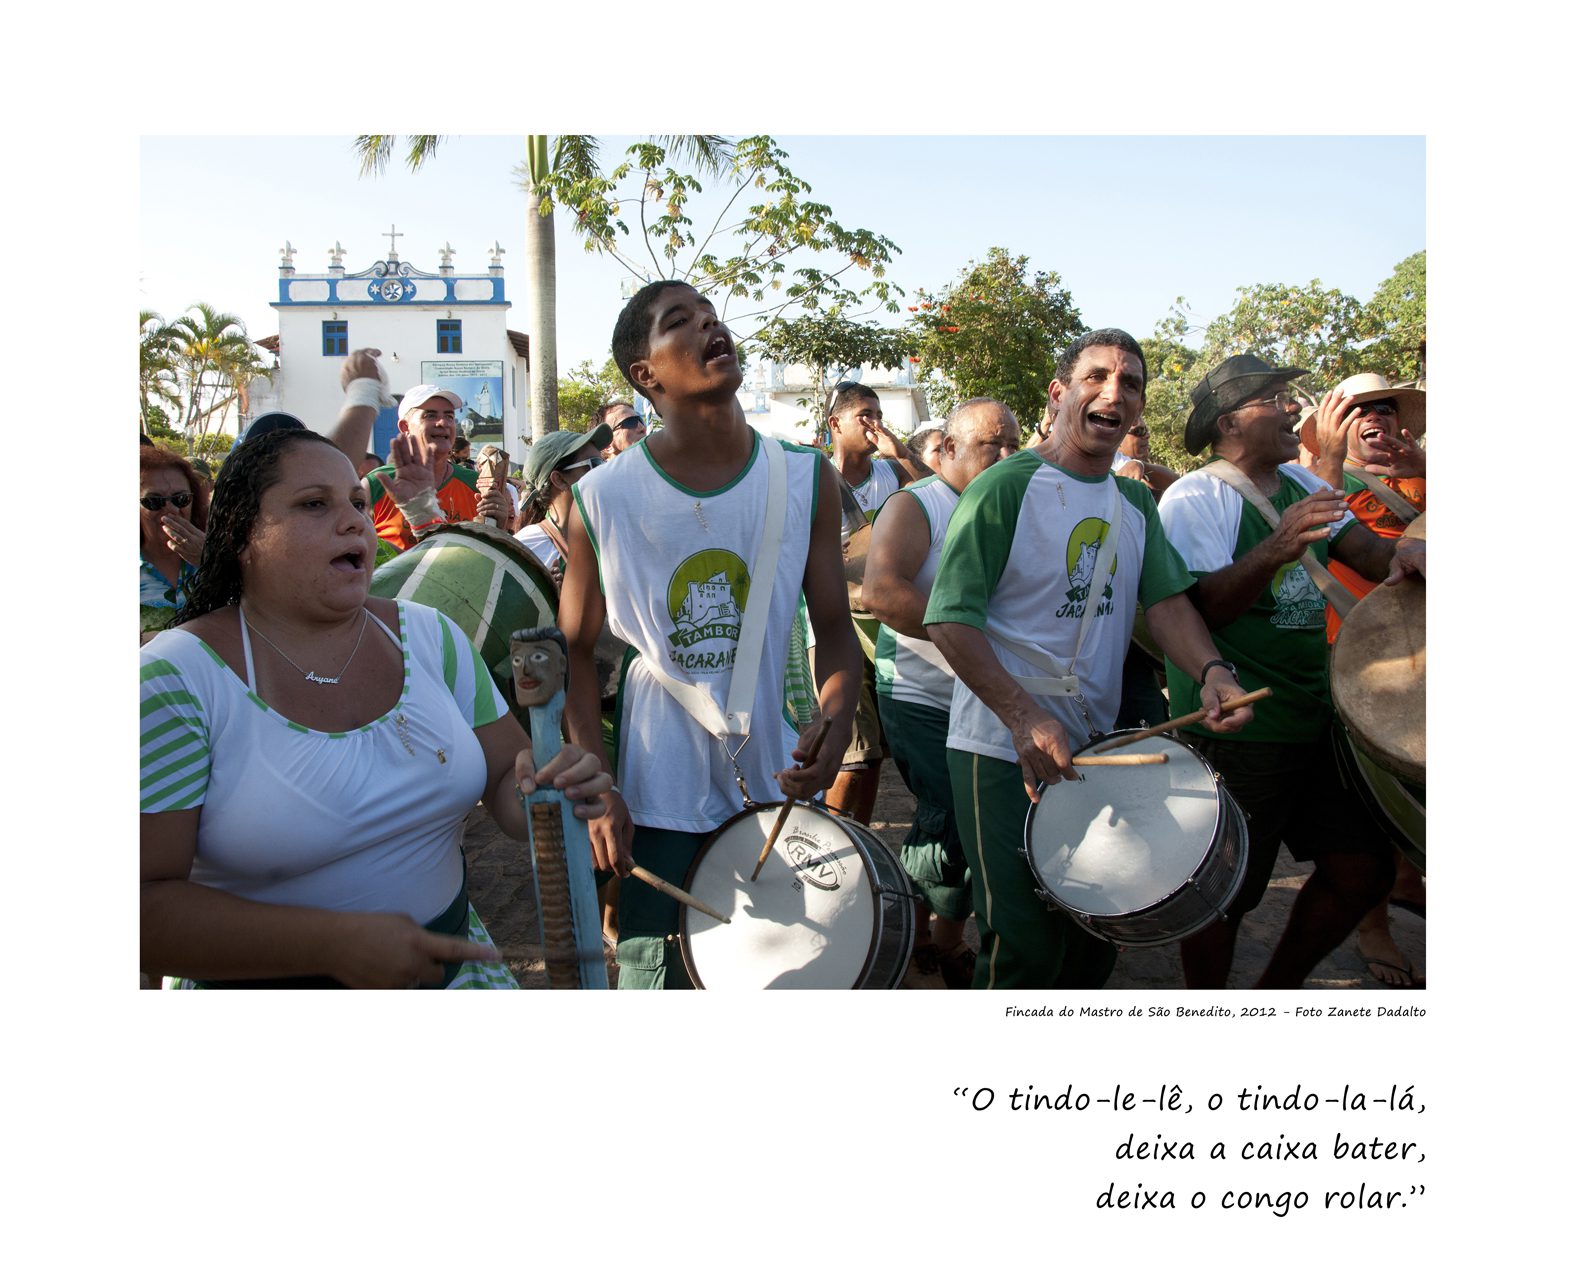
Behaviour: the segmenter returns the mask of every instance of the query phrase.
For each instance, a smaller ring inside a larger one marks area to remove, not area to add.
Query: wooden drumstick
[[[631,870],[631,875],[660,892],[695,910],[700,911],[726,924],[731,924],[731,918],[727,916],[665,880],[635,864]]]
[[[783,805],[769,834],[749,880],[755,881],[781,832],[794,803],[794,799],[787,798]],[[832,724],[832,718],[825,718],[820,725],[819,731],[808,747],[801,768],[809,768],[815,764],[821,747]]]
[[[1151,754],[1095,755],[1077,756],[1071,759],[1074,766],[1130,766],[1166,764],[1170,757],[1165,753]]]
[[[1204,709],[1096,746],[1103,751],[1122,746],[1175,729],[1197,723],[1205,718],[1208,712]],[[1271,696],[1273,692],[1268,686],[1220,703],[1220,711],[1228,712]]]

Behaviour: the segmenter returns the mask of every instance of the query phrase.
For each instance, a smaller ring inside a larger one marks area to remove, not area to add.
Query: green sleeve
[[[1180,554],[1169,541],[1160,520],[1157,505],[1148,488],[1141,482],[1132,478],[1114,477],[1115,482],[1124,496],[1142,513],[1145,519],[1145,540],[1139,591],[1140,604],[1147,607],[1184,592],[1196,581]]]
[[[986,626],[988,605],[1010,557],[1019,514],[1029,482],[1042,463],[1032,452],[1024,451],[988,468],[965,489],[950,520],[923,624],[960,623],[981,629]]]

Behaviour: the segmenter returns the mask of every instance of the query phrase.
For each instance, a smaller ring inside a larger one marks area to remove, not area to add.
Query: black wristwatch
[[[1238,678],[1238,674],[1234,665],[1223,658],[1215,658],[1206,663],[1202,669],[1198,684],[1202,687],[1205,683],[1211,669],[1218,666],[1224,668],[1231,674],[1235,682]]]

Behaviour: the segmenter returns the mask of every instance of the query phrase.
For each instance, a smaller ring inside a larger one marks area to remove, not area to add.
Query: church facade
[[[355,348],[378,347],[395,398],[417,384],[433,383],[459,393],[465,401],[458,428],[478,446],[491,442],[502,444],[518,459],[530,434],[527,336],[508,328],[502,246],[494,244],[484,271],[459,272],[450,243],[436,252],[440,263],[434,272],[401,260],[395,245],[404,234],[393,228],[388,255],[355,272],[344,268],[344,247],[334,243],[325,272],[309,274],[295,270],[295,249],[286,242],[278,271],[278,334],[257,343],[275,355],[275,369],[250,385],[244,426],[269,411],[288,411],[316,431],[333,424],[343,403],[339,373],[342,357]],[[379,413],[371,449],[384,458],[396,426],[396,409],[385,409]]]

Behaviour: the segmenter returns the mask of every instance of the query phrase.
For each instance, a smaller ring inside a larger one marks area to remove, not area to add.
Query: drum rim
[[[1206,858],[1214,847],[1222,828],[1226,800],[1237,806],[1212,763],[1198,750],[1169,733],[1164,732],[1142,741],[1147,746],[1157,739],[1175,745],[1191,755],[1203,766],[1216,788],[1218,802],[1216,818],[1205,847]],[[1031,847],[1030,838],[1033,817],[1042,801],[1030,803],[1026,813],[1021,844],[1028,870],[1041,893],[1058,909],[1068,914],[1083,926],[1084,910],[1066,903],[1044,884]],[[1082,747],[1075,749],[1074,755],[1089,753],[1099,744],[1131,734],[1139,733],[1142,727],[1115,730],[1093,736]],[[1091,918],[1112,920],[1150,912],[1176,895],[1188,884],[1186,880],[1159,900],[1131,912],[1111,916],[1107,914],[1091,914]],[[1049,794],[1050,789],[1044,789],[1041,794],[1043,801]],[[1190,877],[1203,863],[1203,858],[1201,864],[1189,870]]]
[[[850,990],[860,990],[868,975],[885,931],[886,919],[884,900],[887,890],[870,856],[864,848],[862,834],[877,840],[871,829],[846,816],[841,816],[821,805],[811,802],[797,802],[793,809],[813,811],[850,830],[856,838],[852,844],[873,885],[873,928],[866,955]],[[785,802],[764,802],[745,807],[708,834],[690,862],[682,881],[682,888],[691,895],[693,878],[703,859],[713,844],[727,829],[759,812],[779,810]],[[691,954],[688,921],[690,911],[686,905],[678,905],[676,937],[682,961],[695,988],[706,990]]]

